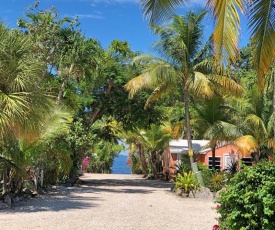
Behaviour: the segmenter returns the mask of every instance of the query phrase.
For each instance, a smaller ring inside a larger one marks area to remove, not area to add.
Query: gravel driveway
[[[215,219],[217,215],[214,209],[215,204],[211,201],[178,197],[170,192],[171,184],[165,182],[144,180],[139,176],[135,175],[97,174],[85,174],[81,179],[83,182],[80,187],[57,187],[57,189],[41,197],[24,202],[20,206],[10,209],[0,210],[0,230],[37,230],[41,229],[50,230],[102,230],[127,230],[164,230],[168,229],[179,230],[211,230],[213,225],[217,223]]]

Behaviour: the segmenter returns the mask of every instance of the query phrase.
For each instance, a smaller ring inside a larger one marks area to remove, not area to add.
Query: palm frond
[[[200,72],[194,72],[194,77],[193,81],[190,81],[190,89],[194,94],[195,95],[201,98],[210,98],[214,95],[214,91],[212,89],[211,84],[207,76]]]
[[[207,129],[204,135],[204,138],[207,139],[221,141],[229,141],[240,136],[241,136],[242,133],[238,126],[222,121],[218,121]]]
[[[214,51],[217,59],[226,65],[230,61],[235,62],[238,52],[238,41],[240,26],[240,20],[239,11],[243,12],[242,0],[230,0],[226,1],[216,0],[208,0],[207,3],[208,6],[212,12],[216,23],[215,26],[215,30],[213,34]]]
[[[234,145],[236,145],[238,147],[240,154],[244,157],[250,157],[252,152],[256,152],[258,150],[259,146],[258,146],[257,142],[254,137],[250,135],[245,135],[247,136],[242,136],[236,139],[235,138]]]
[[[147,108],[149,104],[150,103],[157,100],[158,99],[163,95],[166,95],[173,91],[175,88],[174,84],[168,84],[165,82],[161,84],[156,88],[155,88],[147,100],[145,105],[144,108]]]
[[[124,86],[127,91],[129,92],[129,97],[132,98],[139,90],[143,89],[150,88],[152,87],[150,83],[151,81],[149,73],[144,73],[132,79]]]
[[[216,84],[217,88],[224,94],[231,95],[237,95],[237,96],[242,94],[243,92],[243,87],[235,81],[233,79],[223,76],[211,75],[210,78],[212,83]]]
[[[273,0],[254,0],[251,6],[251,14],[249,22],[249,26],[251,29],[252,42],[254,51],[254,61],[253,59],[255,69],[258,75],[258,82],[262,90],[264,83],[264,76],[267,72],[271,66],[275,56],[275,46],[274,42],[275,38],[275,27],[274,29],[275,21],[275,9]]]
[[[164,0],[140,0],[141,6],[141,8],[146,18],[149,18],[151,24],[152,23],[161,22],[168,18],[172,15],[175,8],[181,5],[184,5],[189,0],[174,0],[170,1]]]

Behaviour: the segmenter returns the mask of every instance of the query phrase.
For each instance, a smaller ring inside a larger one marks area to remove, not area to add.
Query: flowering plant
[[[214,225],[212,229],[213,230],[218,230],[219,228],[219,226],[218,225]]]

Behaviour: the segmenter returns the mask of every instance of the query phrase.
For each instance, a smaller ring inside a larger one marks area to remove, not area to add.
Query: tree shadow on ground
[[[169,182],[162,181],[158,180],[149,180],[141,178],[142,179],[89,179],[81,178],[81,184],[87,185],[98,186],[130,186],[139,187],[158,188],[171,188],[172,184]]]
[[[57,212],[65,210],[78,209],[84,209],[96,207],[98,204],[95,202],[102,200],[97,197],[84,197],[78,196],[78,194],[74,192],[66,189],[68,188],[61,186],[57,190],[48,192],[48,193],[41,196],[20,202],[15,204],[9,209],[4,209],[0,210],[0,214],[3,213],[12,213],[10,212],[16,213],[25,212],[23,213],[42,212],[53,211]]]
[[[41,212],[54,211],[58,213],[60,211],[76,209],[90,209],[99,205],[104,201],[101,197],[101,193],[117,193],[138,194],[136,193],[145,194],[154,193],[158,189],[171,189],[171,183],[160,181],[141,179],[135,179],[133,180],[129,179],[125,180],[115,179],[81,179],[81,187],[73,187],[57,186],[56,190],[49,191],[48,193],[38,197],[26,201],[20,202],[16,204],[12,208],[8,209],[4,209],[0,210],[0,214],[3,213],[19,213],[23,212],[26,213]]]

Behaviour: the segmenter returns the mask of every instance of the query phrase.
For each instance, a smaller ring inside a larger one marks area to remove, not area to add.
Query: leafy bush
[[[210,183],[209,187],[211,191],[216,192],[220,190],[224,187],[225,187],[226,181],[226,173],[224,172],[212,172],[212,175],[210,179]]]
[[[238,173],[237,173],[235,177],[231,179],[226,190],[221,193],[221,197],[216,201],[220,204],[218,212],[221,216],[219,220],[220,229],[242,230],[247,229],[253,230],[260,229],[264,229],[268,230],[275,229],[275,223],[274,219],[275,213],[275,180],[274,182],[275,174],[275,162],[262,162],[253,167],[246,167]]]
[[[184,192],[185,193],[189,194],[189,192],[193,192],[193,193],[200,188],[200,185],[198,181],[196,176],[190,171],[189,173],[185,172],[181,174],[179,172],[176,176],[176,179],[174,183],[177,190],[178,189],[182,189]]]
[[[209,188],[212,192],[216,192],[220,190],[224,187],[225,187],[226,181],[226,173],[224,172],[220,172],[214,171],[211,169],[206,169],[202,170],[202,175],[205,186]]]

